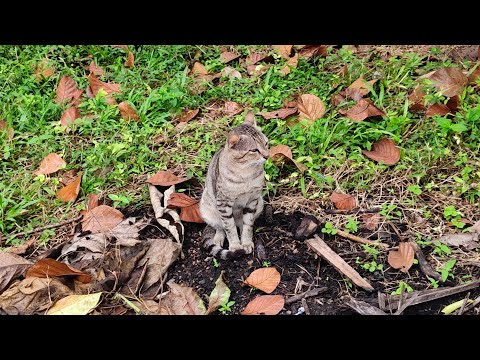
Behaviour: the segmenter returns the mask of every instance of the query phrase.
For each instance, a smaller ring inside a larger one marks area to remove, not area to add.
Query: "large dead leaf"
[[[103,68],[99,66],[93,61],[92,61],[89,66],[89,71],[95,75],[98,76],[104,75],[105,72]]]
[[[412,112],[425,111],[426,109],[424,102],[424,97],[426,94],[420,86],[417,86],[409,96],[408,95],[409,108]]]
[[[401,154],[400,150],[392,139],[388,138],[383,138],[374,143],[371,151],[363,150],[363,154],[367,157],[378,162],[382,160],[384,164],[389,165],[393,165],[397,163],[400,159]]]
[[[65,285],[57,278],[43,278],[31,277],[20,281],[16,281],[6,290],[0,296],[0,308],[6,313],[10,315],[28,315],[40,313],[48,308],[53,301],[71,294],[73,292],[69,287]]]
[[[191,76],[194,78],[202,80],[209,80],[211,75],[209,75],[208,71],[205,66],[201,63],[199,62],[195,62],[192,69],[189,74]]]
[[[169,186],[177,184],[185,181],[188,180],[187,178],[179,177],[167,170],[168,171],[160,171],[146,180],[146,182],[151,184],[154,185],[165,186]]]
[[[265,119],[273,119],[275,118],[284,119],[291,115],[295,114],[297,111],[297,107],[292,107],[294,108],[283,108],[275,111],[267,112],[261,112],[257,114],[260,115]]]
[[[172,279],[167,283],[170,289],[170,292],[160,300],[160,314],[165,315],[203,315],[207,312],[205,306],[202,300],[192,288],[187,286],[176,284]]]
[[[65,127],[69,126],[69,125],[73,124],[76,119],[81,118],[81,115],[77,107],[73,106],[72,106],[65,110],[60,120],[61,125]]]
[[[143,218],[137,221],[134,217],[129,217],[121,222],[117,225],[108,233],[107,237],[114,237],[116,240],[116,245],[127,246],[133,246],[140,242],[139,237],[140,236],[139,232],[146,227],[150,222]]]
[[[36,80],[40,80],[42,77],[46,78],[51,76],[55,73],[55,69],[51,64],[50,66],[49,59],[45,58],[36,66],[34,71]]]
[[[82,177],[82,172],[80,172],[76,178],[71,182],[67,185],[58,191],[57,191],[56,195],[59,200],[65,202],[73,202],[77,199],[80,189],[80,185]]]
[[[345,91],[346,96],[356,101],[360,101],[361,98],[366,95],[370,92],[370,89],[375,83],[378,79],[371,80],[367,82],[367,81],[360,77],[349,86]]]
[[[393,268],[398,269],[402,272],[406,273],[410,269],[413,264],[414,256],[415,252],[413,248],[410,243],[406,242],[400,242],[399,246],[397,251],[391,250],[388,255],[388,262]]]
[[[224,270],[222,270],[218,278],[215,283],[215,286],[211,293],[209,297],[208,310],[207,308],[206,314],[210,314],[216,310],[220,307],[228,303],[231,292],[227,285],[225,283],[223,279]]]
[[[443,104],[434,104],[430,106],[429,106],[425,114],[426,118],[429,118],[435,115],[445,116],[446,115],[450,113],[451,113],[451,111],[447,105]]]
[[[284,67],[282,67],[279,71],[282,76],[284,76],[290,73],[291,71],[291,69],[293,69],[297,68],[298,64],[298,57],[299,57],[298,53],[289,59],[288,60]]]
[[[120,85],[115,83],[107,83],[100,80],[92,73],[90,73],[88,78],[89,80],[89,86],[93,96],[96,96],[102,88],[107,94],[105,98],[106,102],[111,105],[116,103],[115,99],[110,95],[117,93],[121,91]]]
[[[76,85],[75,81],[69,76],[63,76],[60,80],[57,87],[56,94],[56,102],[59,103],[64,103],[72,99],[77,95],[79,90]]]
[[[458,109],[460,105],[460,97],[457,95],[452,97],[447,101],[446,105],[452,112],[456,112]]]
[[[83,231],[89,231],[93,234],[101,232],[107,232],[111,230],[123,220],[124,218],[123,214],[118,210],[106,205],[101,205],[96,207],[91,210],[87,211],[82,221],[82,227]]]
[[[188,109],[184,109],[178,119],[179,122],[187,122],[191,120],[199,113],[199,109],[190,110]]]
[[[57,301],[52,307],[48,310],[47,315],[86,315],[94,309],[99,303],[102,292],[99,292],[86,295],[70,295]]]
[[[12,127],[5,121],[4,120],[0,120],[0,132],[4,132],[6,133],[9,140],[13,139],[14,135],[14,131]]]
[[[258,64],[247,65],[247,73],[251,76],[259,76],[259,77],[263,75],[267,72],[270,67],[270,65]]]
[[[305,58],[326,57],[327,55],[327,46],[323,45],[305,45],[299,52],[299,56]]]
[[[438,238],[437,241],[444,243],[448,245],[458,247],[462,246],[468,250],[472,250],[480,246],[479,239],[479,233],[475,232],[470,233],[453,233],[444,235]]]
[[[280,274],[276,268],[272,267],[265,267],[267,268],[262,268],[254,270],[247,278],[244,283],[249,285],[265,292],[269,294],[274,291],[280,282],[280,278],[281,278]]]
[[[334,204],[337,209],[342,210],[351,210],[357,207],[358,206],[356,198],[354,196],[340,193],[336,192],[333,192],[330,197],[330,199]]]
[[[307,121],[312,122],[318,119],[322,118],[325,113],[325,106],[322,100],[316,96],[311,94],[305,94],[300,96],[297,103],[298,109],[300,115],[300,119],[309,120]]]
[[[44,175],[53,173],[64,167],[66,163],[58,154],[54,153],[51,153],[45,157],[42,161],[38,170],[33,173],[36,175],[44,174]]]
[[[24,254],[31,248],[35,245],[37,239],[36,238],[32,238],[23,244],[9,247],[3,251],[5,252],[18,255],[22,255]],[[0,292],[1,294],[1,290],[0,288]],[[0,272],[1,274],[1,269]]]
[[[433,86],[445,96],[450,97],[461,94],[464,88],[468,84],[468,79],[465,75],[460,68],[452,67],[444,67],[432,73],[423,76],[433,82]]]
[[[79,281],[83,283],[87,283],[91,282],[91,276],[64,263],[55,260],[50,258],[45,258],[40,260],[29,268],[26,273],[26,277],[30,277],[49,278],[65,276],[73,276]]]
[[[360,101],[346,112],[346,116],[352,120],[357,122],[362,121],[367,118],[375,116],[385,116],[384,112],[376,107],[370,100],[366,99],[361,99]]]
[[[226,51],[226,52],[221,53],[220,57],[220,61],[223,63],[227,63],[231,61],[240,57],[240,56],[241,55],[230,52]]]
[[[134,54],[130,51],[128,51],[127,58],[128,59],[124,62],[124,66],[129,67],[134,67]]]
[[[11,282],[20,276],[22,276],[27,268],[31,266],[32,262],[12,253],[4,252],[0,252],[0,294],[8,287]]]
[[[260,61],[261,61],[267,58],[268,56],[268,54],[264,53],[259,53],[253,52],[246,58],[245,63],[247,66],[252,65],[254,65]]]
[[[262,295],[257,297],[247,304],[246,308],[242,311],[241,315],[275,315],[279,313],[283,308],[285,301],[283,295]]]
[[[380,220],[382,219],[381,215],[378,213],[375,213],[371,214],[363,214],[362,216],[362,220],[365,228],[369,230],[374,231],[378,228]]]
[[[293,159],[293,155],[291,149],[286,145],[278,145],[269,149],[269,154],[273,161],[277,163],[278,162],[284,161],[284,159],[287,159],[294,163],[297,168],[303,173],[307,168],[306,166],[300,163],[299,163]]]
[[[138,114],[128,102],[129,101],[122,101],[118,106],[122,118],[128,120],[138,120],[139,118]]]
[[[86,254],[89,258],[93,260],[102,257],[108,243],[104,234],[91,234],[84,236],[80,236],[80,234],[76,234],[71,241],[64,245],[61,251],[61,256],[67,255],[76,251],[82,252],[81,257]],[[72,261],[68,261],[71,263],[75,263],[79,259],[75,259]]]
[[[243,107],[237,103],[232,101],[228,101],[224,103],[224,113],[229,116],[233,116],[238,114],[242,112],[243,111]]]
[[[199,200],[196,200],[182,193],[174,193],[170,195],[168,202],[168,206],[171,208],[181,208],[180,219],[183,221],[201,223],[205,223],[200,214],[199,205]]]
[[[273,45],[272,48],[276,50],[276,52],[280,54],[283,57],[288,60],[291,56],[292,50],[293,45]]]

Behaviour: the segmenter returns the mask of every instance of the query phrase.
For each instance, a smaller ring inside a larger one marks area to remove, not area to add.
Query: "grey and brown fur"
[[[207,225],[204,235],[205,241],[204,246],[209,249],[211,254],[222,259],[230,259],[246,253],[250,254],[254,249],[253,236],[253,225],[255,220],[263,210],[262,190],[265,182],[263,165],[269,155],[268,150],[268,140],[256,123],[253,113],[249,112],[245,117],[244,123],[232,129],[228,135],[225,146],[214,155],[208,169],[205,186],[200,203],[200,212]],[[228,241],[228,250],[223,248],[225,237]]]

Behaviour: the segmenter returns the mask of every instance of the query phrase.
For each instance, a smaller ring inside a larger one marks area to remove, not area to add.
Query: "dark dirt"
[[[266,252],[267,260],[259,260],[256,253],[244,256],[230,261],[218,260],[218,267],[214,266],[213,258],[201,247],[203,224],[185,223],[185,238],[183,246],[183,256],[175,261],[170,267],[167,274],[167,281],[173,278],[176,283],[188,285],[194,289],[206,303],[220,272],[224,270],[224,279],[231,292],[230,300],[236,301],[232,308],[232,314],[239,314],[253,298],[264,293],[259,290],[243,285],[243,281],[253,270],[266,266],[274,266],[281,274],[280,285],[271,293],[282,295],[287,299],[292,296],[314,288],[326,287],[328,289],[317,296],[307,298],[306,302],[310,315],[351,315],[357,313],[344,304],[352,297],[369,303],[378,308],[378,291],[388,294],[395,290],[402,279],[416,291],[432,288],[431,283],[420,270],[418,265],[414,265],[407,275],[389,267],[387,260],[388,251],[381,251],[376,262],[384,264],[384,271],[376,271],[372,273],[362,268],[356,261],[373,260],[365,254],[361,245],[340,237],[324,235],[320,230],[324,224],[320,225],[316,233],[326,241],[330,247],[371,283],[375,290],[370,293],[351,284],[326,261],[316,256],[303,241],[294,239],[294,234],[305,214],[298,212],[289,215],[278,213],[272,215],[271,224],[267,225],[264,216],[260,217],[256,224],[256,237],[262,241]],[[456,295],[408,307],[403,314],[441,314],[441,309],[452,302],[465,298],[467,291]],[[480,277],[479,267],[472,266],[468,270],[458,267],[454,270],[455,274],[469,274],[472,276],[466,282]],[[280,314],[296,314],[299,308],[303,306],[300,300],[284,307]],[[392,229],[392,234],[382,241],[392,246],[398,245],[398,238]],[[150,226],[145,229],[145,236],[158,235],[159,227]],[[480,295],[480,289],[470,290],[470,300]],[[427,257],[432,248],[426,247],[422,250]],[[449,282],[438,287],[459,285]],[[366,229],[360,236],[366,236],[371,233]],[[395,224],[401,231],[403,224]]]

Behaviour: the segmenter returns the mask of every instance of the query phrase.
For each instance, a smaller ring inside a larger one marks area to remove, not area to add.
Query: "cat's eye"
[[[261,152],[257,149],[253,149],[249,151],[252,152],[259,152],[257,153]]]

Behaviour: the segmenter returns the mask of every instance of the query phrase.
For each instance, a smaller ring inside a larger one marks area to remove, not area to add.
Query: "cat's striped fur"
[[[221,150],[214,155],[208,169],[205,186],[200,203],[200,212],[207,225],[204,234],[205,241],[204,246],[209,249],[211,254],[222,259],[230,259],[253,251],[253,225],[255,220],[263,210],[263,201],[261,193],[264,186],[264,170],[263,165],[268,157],[268,140],[256,123],[253,113],[249,112],[245,117],[245,122],[231,130],[225,145]],[[225,237],[228,241],[228,250],[223,248]]]

